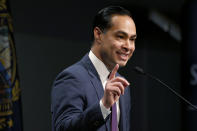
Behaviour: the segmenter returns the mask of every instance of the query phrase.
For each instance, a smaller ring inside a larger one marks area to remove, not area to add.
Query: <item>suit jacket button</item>
[[[99,125],[99,121],[95,121],[94,124],[94,126],[98,126]]]

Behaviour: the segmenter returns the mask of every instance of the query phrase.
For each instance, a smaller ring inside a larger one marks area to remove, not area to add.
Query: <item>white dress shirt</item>
[[[89,57],[95,68],[97,72],[98,73],[103,86],[104,91],[105,90],[105,86],[108,79],[108,74],[109,76],[110,72],[102,61],[95,56],[91,50],[90,49],[89,56]],[[111,113],[110,108],[108,109],[104,106],[101,100],[100,101],[100,105],[102,113],[104,119]],[[117,110],[117,119],[119,120],[117,120],[119,124],[120,114],[119,101],[116,102]]]

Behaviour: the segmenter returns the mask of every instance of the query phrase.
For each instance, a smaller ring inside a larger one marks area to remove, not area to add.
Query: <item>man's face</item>
[[[131,57],[135,49],[136,29],[134,22],[129,16],[114,15],[111,19],[111,27],[107,30],[106,31],[101,33],[100,42],[100,55],[101,59],[109,69],[113,69],[113,67],[117,64],[119,64],[119,66],[125,66],[127,62]]]

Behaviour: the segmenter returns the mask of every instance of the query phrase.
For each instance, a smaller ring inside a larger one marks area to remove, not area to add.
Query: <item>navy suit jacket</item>
[[[101,81],[97,72],[95,68],[89,58],[87,53],[79,62],[69,67],[60,73],[57,77],[53,85],[52,94],[51,106],[52,118],[52,130],[55,131],[110,131],[110,115],[105,119],[103,118],[99,102],[103,96],[104,92]],[[119,102],[120,108],[120,116],[119,127],[120,131],[131,131],[131,124],[130,126],[131,121],[130,116],[131,118],[131,104],[130,87],[125,88],[125,94],[120,96]]]

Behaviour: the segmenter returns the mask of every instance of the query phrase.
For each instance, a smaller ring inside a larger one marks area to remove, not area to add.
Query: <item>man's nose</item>
[[[129,40],[127,40],[123,46],[124,50],[127,51],[134,50],[134,48],[135,48],[133,43]]]

